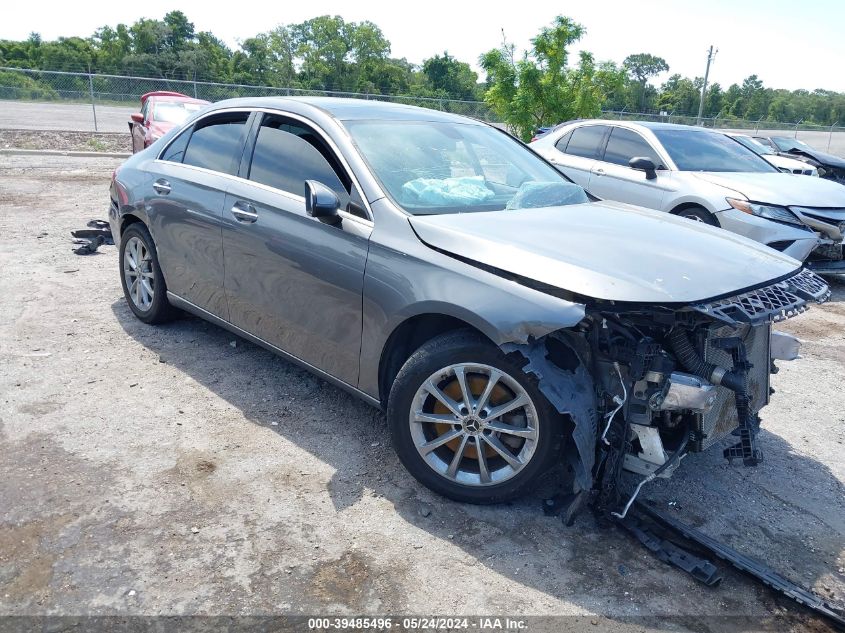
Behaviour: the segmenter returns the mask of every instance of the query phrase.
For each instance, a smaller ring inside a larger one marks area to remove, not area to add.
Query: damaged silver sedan
[[[752,466],[761,460],[758,412],[768,403],[775,358],[795,358],[797,341],[771,331],[772,322],[794,316],[830,295],[825,283],[788,256],[718,228],[657,212],[593,199],[530,149],[493,127],[458,116],[396,104],[321,98],[267,98],[224,101],[206,109],[121,166],[112,180],[110,222],[120,248],[120,274],[129,307],[143,322],[160,324],[180,309],[196,314],[300,364],[333,383],[386,410],[395,449],[403,464],[424,486],[456,500],[479,503],[499,502],[524,493],[556,465],[565,465],[572,509],[588,501],[608,512],[624,513],[629,494],[621,483],[627,471],[640,483],[672,473],[686,452],[704,450],[733,435],[724,455]]]

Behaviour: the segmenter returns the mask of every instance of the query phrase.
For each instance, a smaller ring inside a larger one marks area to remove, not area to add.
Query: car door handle
[[[245,223],[254,223],[258,218],[258,214],[255,208],[249,203],[238,201],[232,206],[231,211],[232,215],[240,222]]]
[[[602,168],[596,168],[594,171],[594,173],[600,176],[605,174],[605,170]]]
[[[170,184],[167,180],[163,179],[157,179],[153,184],[153,189],[158,193],[162,195],[166,195],[171,192],[171,188]]]

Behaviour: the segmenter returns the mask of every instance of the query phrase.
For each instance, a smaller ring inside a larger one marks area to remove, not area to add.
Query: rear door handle
[[[249,224],[250,223],[254,223],[258,218],[258,214],[254,206],[246,202],[238,201],[232,206],[231,211],[232,215],[240,222]]]
[[[158,193],[162,195],[166,195],[171,192],[171,188],[170,183],[166,180],[160,178],[153,183],[153,189]]]
[[[600,175],[600,176],[605,174],[605,170],[602,168],[596,168],[594,171],[595,174]]]

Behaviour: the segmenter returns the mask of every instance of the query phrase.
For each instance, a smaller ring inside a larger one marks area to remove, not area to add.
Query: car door
[[[146,129],[149,124],[150,108],[150,99],[146,99],[143,104],[141,111],[142,122],[138,122],[130,119],[129,124],[132,147],[133,154],[143,150],[145,146],[145,141]]]
[[[149,170],[151,174],[149,197],[146,202],[151,223],[150,230],[156,242],[159,260],[169,291],[218,317],[229,319],[224,286],[222,239],[222,225],[225,191],[237,171],[246,138],[248,112],[226,112],[205,117],[183,132],[172,141],[157,160],[152,161]]]
[[[223,226],[223,248],[225,260],[225,285],[232,324],[351,385],[357,384],[361,338],[363,278],[372,224],[364,208],[364,204],[348,173],[320,132],[305,122],[286,116],[267,114],[255,122],[240,174],[242,178],[232,183],[226,196]],[[349,213],[341,212],[341,222],[333,226],[306,214],[304,194],[304,180],[316,180],[334,190]]]
[[[671,181],[671,176],[658,152],[636,131],[612,125],[601,161],[595,161],[590,182],[590,192],[599,198],[619,201],[655,209],[661,209],[666,190]],[[657,168],[657,178],[647,179],[645,171],[632,169],[628,162],[635,157],[649,158]]]
[[[592,170],[601,154],[609,129],[607,125],[593,124],[578,126],[562,136],[556,143],[548,158],[555,166],[559,170],[576,183],[589,191]]]

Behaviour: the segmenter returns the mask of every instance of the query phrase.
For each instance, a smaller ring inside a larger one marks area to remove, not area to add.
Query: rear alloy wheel
[[[167,300],[165,282],[159,266],[157,254],[151,235],[145,226],[135,222],[125,229],[121,235],[119,264],[122,284],[127,303],[134,314],[143,322],[153,324],[164,322],[173,317],[175,311]]]
[[[713,226],[719,226],[718,222],[714,216],[707,210],[701,207],[691,207],[682,210],[677,213],[678,216]]]
[[[477,503],[499,502],[523,494],[538,477],[548,470],[555,455],[560,455],[561,419],[539,392],[533,378],[525,374],[514,359],[506,357],[498,348],[472,332],[452,332],[427,343],[408,360],[396,380],[390,396],[388,416],[397,453],[408,470],[427,487],[454,500]]]

